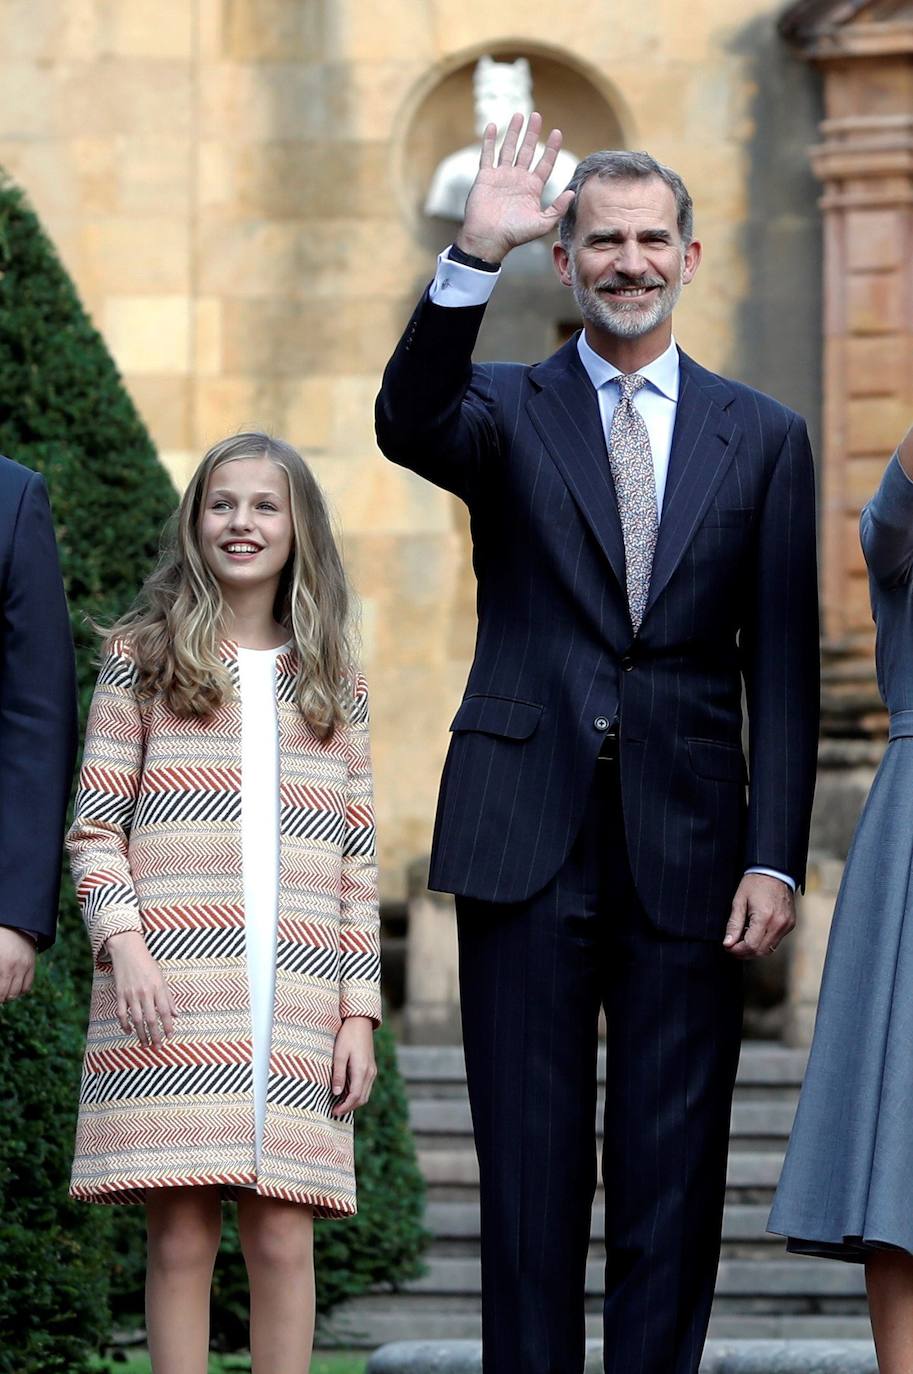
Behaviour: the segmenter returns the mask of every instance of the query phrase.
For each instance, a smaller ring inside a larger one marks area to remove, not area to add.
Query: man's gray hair
[[[626,181],[658,178],[672,190],[675,199],[678,231],[684,248],[693,240],[693,202],[683,180],[676,172],[659,162],[646,152],[619,150],[605,150],[593,153],[579,162],[567,189],[574,190],[575,196],[560,222],[560,240],[566,248],[572,243],[577,221],[577,206],[579,193],[584,184],[594,176],[605,181],[611,180]]]

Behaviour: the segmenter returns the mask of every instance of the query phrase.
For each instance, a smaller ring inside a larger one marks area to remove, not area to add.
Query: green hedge
[[[0,184],[0,452],[44,473],[49,486],[74,628],[82,712],[87,708],[96,673],[97,640],[85,616],[109,621],[128,605],[156,555],[161,529],[178,499],[114,364],[40,225],[16,188],[6,181]],[[0,1374],[84,1373],[90,1352],[111,1327],[141,1320],[144,1237],[142,1209],[75,1206],[65,1201],[91,968],[88,947],[69,882],[64,880],[59,941],[52,955],[43,957],[35,994],[0,1011],[0,1215]],[[400,1282],[416,1273],[422,1246],[422,1193],[392,1041],[384,1031],[377,1036],[381,1075],[369,1108],[359,1115],[360,1214],[354,1221],[317,1225],[318,1294],[321,1311],[379,1281]],[[223,1349],[245,1343],[246,1290],[230,1211],[214,1294],[212,1335]],[[110,1280],[110,1315],[105,1281]],[[22,1257],[28,1239],[30,1261]]]

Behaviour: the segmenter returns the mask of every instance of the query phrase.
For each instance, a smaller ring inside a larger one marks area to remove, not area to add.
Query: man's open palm
[[[463,251],[491,262],[500,262],[512,248],[541,237],[553,229],[573,199],[573,191],[564,190],[544,211],[541,206],[542,191],[551,174],[563,139],[560,130],[551,130],[540,160],[532,166],[542,127],[542,117],[535,112],[530,115],[526,133],[517,147],[525,116],[519,113],[513,115],[499,153],[495,159],[497,129],[494,124],[488,124],[483,139],[479,172],[467,199],[463,226],[455,242]]]

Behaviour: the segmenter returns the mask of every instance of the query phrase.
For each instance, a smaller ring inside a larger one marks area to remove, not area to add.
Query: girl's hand
[[[334,1049],[332,1076],[332,1092],[338,1098],[345,1090],[345,1098],[332,1108],[332,1116],[339,1118],[362,1106],[368,1101],[373,1083],[377,1075],[373,1042],[373,1024],[369,1017],[353,1016],[345,1019],[337,1034]]]
[[[173,1032],[173,1023],[176,1013],[173,1000],[156,962],[151,955],[142,934],[136,930],[111,935],[106,943],[112,964],[117,998],[117,1019],[126,1034],[136,1034],[140,1044],[158,1046]]]

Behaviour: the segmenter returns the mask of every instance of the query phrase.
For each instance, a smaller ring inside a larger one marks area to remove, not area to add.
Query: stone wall
[[[373,445],[372,403],[383,364],[449,232],[422,222],[418,206],[429,166],[473,137],[468,75],[478,55],[529,53],[547,121],[566,124],[568,145],[581,154],[610,139],[649,149],[681,171],[693,191],[706,261],[681,304],[677,335],[700,361],[776,392],[818,421],[820,302],[815,191],[804,152],[814,136],[816,77],[776,40],[774,0],[706,0],[703,5],[606,6],[599,0],[500,0],[361,0],[7,0],[0,9],[0,161],[30,194],[107,339],[172,473],[181,481],[210,442],[242,426],[265,425],[303,448],[331,495],[364,611],[364,655],[371,680],[384,894],[391,901],[405,898],[408,865],[428,850],[439,768],[472,649],[472,592],[465,516],[457,502],[381,461]],[[519,292],[492,306],[491,348],[502,355],[549,351],[574,321],[570,304],[541,280],[539,327],[531,336]]]

